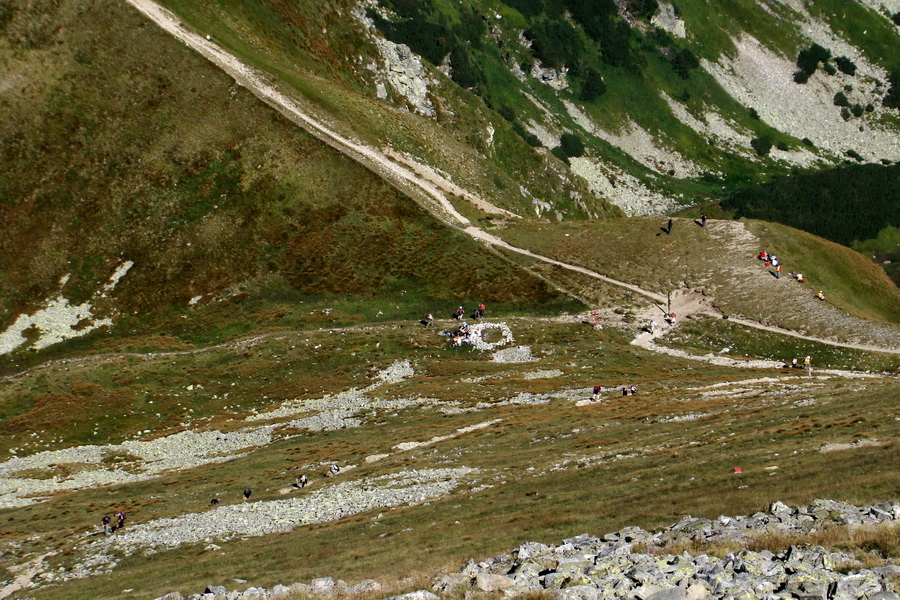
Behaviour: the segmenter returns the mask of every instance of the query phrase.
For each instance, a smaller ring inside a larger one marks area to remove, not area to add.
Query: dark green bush
[[[860,117],[864,114],[864,109],[859,103],[855,103],[850,109],[852,114],[856,117]]]
[[[690,75],[691,70],[699,67],[700,63],[695,54],[689,48],[675,48],[672,63],[677,74],[683,79],[687,79]]]
[[[866,240],[874,237],[887,225],[900,226],[900,164],[887,167],[874,164],[854,164],[824,171],[785,177],[741,191],[721,203],[722,208],[733,213],[735,218],[759,218],[775,221],[804,230],[841,244],[850,245],[856,240]]]
[[[823,64],[823,70],[830,76],[832,76],[836,74],[837,70],[833,64],[827,62]]]
[[[857,66],[848,58],[844,56],[840,56],[834,59],[838,69],[843,73],[853,76],[857,70]]]
[[[477,88],[482,79],[481,72],[472,60],[469,53],[464,46],[460,45],[451,52],[450,61],[452,69],[451,74],[451,79],[463,88]]]
[[[584,153],[585,147],[583,142],[576,134],[566,133],[561,136],[560,146],[567,157],[581,157]]]
[[[583,83],[580,95],[581,99],[586,102],[590,102],[595,100],[601,96],[606,92],[606,85],[599,72],[592,68],[587,68],[583,76]]]
[[[811,139],[804,137],[801,141],[803,144],[809,147],[815,147],[815,146]]]
[[[812,46],[799,52],[796,64],[803,71],[811,75],[816,71],[820,62],[827,62],[831,56],[831,52],[827,49],[817,44],[813,44]]]
[[[843,92],[837,92],[833,98],[833,102],[835,106],[849,107],[850,104],[846,96]]]
[[[788,144],[782,141],[776,143],[775,147],[782,151],[787,151],[789,148]]]
[[[793,78],[796,83],[801,84],[806,84],[810,77],[810,73],[800,70],[795,72]]]
[[[864,160],[862,156],[859,153],[852,149],[848,149],[845,153],[848,157],[852,158],[858,162],[863,162]]]
[[[532,52],[545,66],[558,69],[566,65],[572,65],[576,64],[583,50],[582,42],[577,32],[571,24],[565,20],[551,21],[547,20],[540,22],[526,31],[525,36],[532,41]]]
[[[567,165],[570,165],[569,157],[567,156],[565,152],[561,146],[557,146],[550,151],[556,157]]]
[[[513,130],[528,144],[533,147],[541,147],[542,145],[540,139],[534,134],[528,131],[518,123],[513,123]]]
[[[882,106],[889,108],[900,109],[900,69],[896,69],[889,74],[888,79],[889,88],[882,101]]]
[[[868,112],[874,112],[875,108],[873,104],[872,103],[868,103],[865,108],[865,111]]]
[[[505,4],[515,9],[524,16],[528,18],[539,16],[544,10],[544,2],[541,0],[505,0]]]
[[[840,112],[841,116],[845,121],[849,121],[852,115],[848,107],[843,107]]]
[[[772,146],[772,142],[769,138],[764,136],[765,137],[753,138],[751,141],[751,146],[754,150],[759,156],[765,156],[769,154],[771,150]]]
[[[749,114],[751,118],[755,120],[759,120],[760,119],[760,115],[759,115],[757,110],[756,109],[751,107],[749,110]]]
[[[516,120],[516,116],[515,112],[513,108],[507,105],[501,105],[497,110],[498,114],[506,120],[512,123]]]
[[[896,25],[900,26],[900,10],[892,15],[892,20]]]

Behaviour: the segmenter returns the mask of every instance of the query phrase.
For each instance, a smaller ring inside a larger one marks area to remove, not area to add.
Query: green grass
[[[803,272],[812,288],[827,290],[829,302],[854,316],[891,323],[900,323],[900,293],[880,267],[848,248],[778,224],[747,220],[746,227],[758,240],[742,241],[734,225],[711,223],[705,230],[687,219],[677,219],[671,237],[660,232],[667,219],[658,217],[638,217],[629,219],[559,223],[524,221],[512,224],[500,233],[508,242],[554,258],[595,270],[600,273],[663,295],[683,289],[698,291],[711,297],[725,314],[741,314],[793,328],[799,328],[822,335],[838,335],[832,323],[827,326],[805,318],[802,311],[775,309],[767,303],[760,303],[757,288],[767,290],[766,272],[754,257],[762,247],[786,260],[789,269]],[[785,299],[778,302],[794,302],[798,299],[792,288],[778,288]]]
[[[885,274],[883,270],[865,257],[842,246],[803,232],[776,224],[759,221],[748,221],[748,228],[766,242],[766,248],[780,256],[789,256],[791,261],[818,288],[828,290],[829,301],[847,311],[865,318],[896,323],[900,322],[900,292]]]
[[[708,352],[736,358],[759,358],[780,361],[788,365],[796,357],[802,366],[804,356],[814,357],[814,368],[896,373],[900,368],[900,359],[895,355],[880,354],[828,345],[748,328],[725,320],[702,316],[685,321],[673,332],[656,340],[657,344],[704,354]],[[725,348],[730,349],[723,354]]]
[[[711,517],[756,511],[776,499],[795,504],[826,496],[856,502],[877,502],[900,493],[888,465],[897,460],[897,445],[819,454],[820,445],[869,437],[891,440],[898,389],[894,380],[836,381],[825,388],[792,391],[793,377],[781,378],[757,395],[735,398],[698,393],[705,385],[781,374],[750,370],[742,372],[649,353],[628,345],[628,336],[610,328],[597,333],[585,325],[528,319],[510,320],[517,343],[532,345],[541,362],[514,366],[488,362],[477,352],[453,351],[431,332],[388,324],[377,332],[360,327],[334,332],[279,333],[244,351],[221,350],[195,355],[53,365],[0,386],[5,399],[29,390],[48,394],[82,380],[80,390],[119,394],[149,388],[165,420],[156,419],[150,411],[135,411],[140,403],[114,402],[109,420],[118,426],[104,435],[110,440],[135,429],[153,428],[154,436],[177,430],[178,403],[194,409],[194,425],[234,429],[232,419],[291,397],[311,398],[370,382],[370,367],[402,357],[414,360],[416,378],[376,393],[379,397],[436,397],[438,402],[491,403],[524,391],[537,392],[639,383],[640,395],[585,407],[560,399],[546,406],[496,406],[449,417],[429,406],[369,415],[361,428],[305,434],[277,442],[234,460],[129,485],[65,493],[37,506],[0,511],[6,541],[39,534],[40,546],[61,551],[50,564],[71,566],[78,537],[112,508],[126,508],[132,524],[207,509],[210,496],[232,505],[246,486],[254,488],[253,501],[277,500],[297,470],[326,459],[359,466],[345,477],[364,479],[402,470],[436,465],[477,467],[490,487],[477,493],[463,489],[423,505],[385,510],[279,534],[221,544],[222,551],[193,547],[128,558],[110,574],[29,591],[36,598],[146,598],[177,589],[187,595],[215,582],[231,587],[234,576],[265,587],[328,575],[354,581],[369,577],[393,580],[411,574],[458,568],[468,559],[494,555],[527,540],[550,542],[586,531],[597,535],[631,524],[654,529],[688,514]],[[363,457],[391,450],[396,443],[425,439],[494,418],[504,421],[487,429],[366,465]],[[48,438],[75,436],[79,423],[63,418],[45,426]],[[560,369],[563,376],[526,380],[522,374],[537,369]],[[710,415],[693,421],[666,422],[666,418],[692,412]],[[493,375],[475,386],[461,380],[482,375]],[[184,386],[201,381],[205,388],[188,393]],[[763,392],[785,389],[776,402]],[[561,471],[549,468],[565,459],[572,463]],[[729,472],[736,464],[745,470],[739,479]],[[22,414],[25,421],[37,415],[33,407]],[[314,487],[331,484],[316,475]],[[214,400],[227,390],[233,393],[227,400]],[[763,467],[778,464],[775,476]],[[817,404],[812,408],[803,404],[813,396]]]

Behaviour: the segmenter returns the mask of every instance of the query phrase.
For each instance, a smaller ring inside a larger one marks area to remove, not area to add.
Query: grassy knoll
[[[36,598],[147,598],[176,589],[186,593],[236,577],[264,586],[328,575],[353,581],[369,577],[387,579],[459,566],[468,558],[496,554],[526,540],[552,541],[583,532],[600,533],[631,524],[652,528],[689,514],[711,517],[757,510],[776,499],[795,504],[826,496],[856,502],[874,502],[900,494],[890,465],[896,462],[896,382],[889,379],[812,382],[777,371],[738,371],[650,353],[628,345],[629,336],[610,328],[597,332],[584,325],[532,319],[509,320],[518,344],[530,344],[540,361],[521,364],[495,364],[476,351],[449,349],[433,332],[390,324],[378,332],[360,327],[331,332],[300,332],[267,338],[245,351],[221,349],[202,354],[53,365],[2,385],[3,396],[15,396],[32,387],[49,393],[76,379],[105,390],[141,388],[160,381],[153,410],[131,402],[132,418],[109,413],[123,428],[151,428],[148,439],[179,429],[171,421],[193,418],[193,428],[235,429],[250,410],[271,407],[290,397],[310,397],[369,384],[372,369],[400,356],[413,360],[416,376],[372,394],[378,398],[431,397],[434,403],[395,411],[366,411],[361,427],[296,435],[227,462],[173,473],[141,483],[63,493],[40,505],[1,511],[5,541],[31,541],[60,553],[49,559],[56,568],[80,559],[80,535],[91,528],[103,512],[124,506],[132,524],[209,509],[209,498],[219,496],[224,504],[238,503],[241,488],[254,488],[253,502],[276,500],[298,471],[312,473],[313,489],[338,483],[319,476],[323,460],[358,466],[340,477],[366,479],[408,469],[462,465],[480,469],[474,479],[449,496],[418,505],[368,513],[275,535],[127,557],[112,573],[29,591]],[[396,444],[454,432],[458,428],[498,418],[503,420],[488,428],[430,446],[399,452]],[[562,392],[562,396],[540,406],[504,403],[520,392]],[[878,438],[887,445],[828,453],[818,452],[822,444]],[[596,383],[612,388],[604,403],[576,407]],[[78,425],[62,418],[46,432],[66,440]],[[622,400],[616,389],[635,381],[640,394]],[[472,410],[453,415],[437,411],[452,405]],[[327,366],[314,374],[301,365],[318,361]],[[389,457],[369,465],[364,457],[387,452]],[[195,412],[177,416],[177,403]],[[731,466],[743,466],[744,475],[731,475]],[[200,382],[205,386],[188,392],[186,385]],[[769,376],[757,385],[739,382]],[[525,376],[540,370],[548,372],[544,377]],[[743,393],[730,394],[729,381]],[[3,557],[14,564],[15,553]]]
[[[727,314],[739,313],[770,322],[821,334],[834,333],[835,323],[822,323],[794,307],[809,304],[815,288],[825,290],[831,304],[856,317],[891,323],[900,323],[900,292],[879,267],[850,249],[777,224],[749,221],[745,224],[713,220],[705,230],[688,219],[676,219],[672,235],[666,235],[660,228],[666,225],[666,218],[642,217],[630,219],[554,224],[538,221],[515,223],[500,233],[510,242],[662,294],[680,289],[697,290],[715,298],[716,304]],[[809,289],[775,284],[789,281],[775,282],[755,257],[761,247],[778,254],[789,270],[801,271],[806,277]]]

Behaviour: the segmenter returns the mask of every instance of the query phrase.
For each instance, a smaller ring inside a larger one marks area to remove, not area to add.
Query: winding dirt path
[[[402,191],[408,193],[432,214],[443,222],[490,246],[503,249],[572,271],[624,288],[658,303],[666,301],[662,296],[634,285],[611,278],[594,271],[550,258],[510,244],[476,226],[459,212],[447,198],[448,194],[461,196],[487,212],[509,216],[514,214],[497,207],[463,189],[428,167],[391,149],[377,149],[343,135],[314,115],[298,101],[280,90],[262,75],[213,42],[187,28],[178,17],[152,0],[125,0],[164,30],[209,60],[260,99],[319,140],[369,168]],[[896,354],[900,354],[900,349],[885,348],[817,338],[743,319],[733,319],[734,323],[810,341],[848,348]]]

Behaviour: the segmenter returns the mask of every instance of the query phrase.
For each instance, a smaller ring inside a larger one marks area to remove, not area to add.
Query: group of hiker
[[[783,267],[782,263],[775,254],[770,254],[765,250],[761,250],[757,258],[765,262],[765,266],[774,268],[774,276],[780,280]],[[800,272],[791,271],[789,274],[801,284],[805,282],[804,275]],[[825,301],[825,294],[821,290],[815,295],[821,301]]]
[[[810,377],[812,376],[812,371],[811,356],[807,355],[804,359],[802,367],[800,365],[797,358],[795,356],[789,365],[785,364],[785,368],[801,369],[801,368],[805,369]]]
[[[602,386],[596,384],[593,388],[593,392],[591,400],[594,402],[602,401],[602,393],[603,391]],[[635,395],[638,389],[635,384],[631,384],[622,388],[622,396]]]
[[[104,515],[101,520],[101,525],[103,533],[108,535],[124,527],[126,520],[126,513],[121,509],[115,516],[116,521],[113,525],[112,518],[108,515]]]
[[[454,329],[446,329],[437,334],[451,339],[453,348],[460,347],[465,344],[474,345],[476,341],[475,337],[470,329],[470,325],[464,319],[467,312],[463,306],[459,306],[457,310],[453,312],[451,316],[461,324]],[[471,318],[476,321],[484,318],[486,307],[482,301],[472,312]],[[434,318],[432,313],[428,313],[425,318],[420,323],[426,327],[434,327]]]

